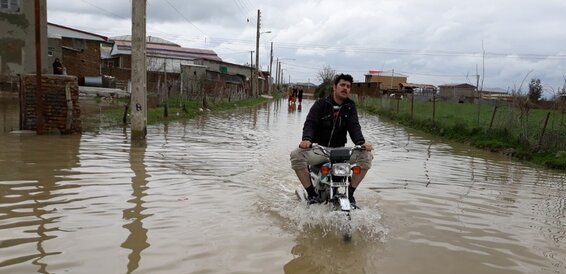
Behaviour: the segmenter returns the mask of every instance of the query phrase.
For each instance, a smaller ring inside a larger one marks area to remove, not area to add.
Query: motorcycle
[[[317,165],[309,166],[309,171],[311,182],[315,189],[318,195],[318,199],[316,202],[320,204],[324,203],[329,205],[330,210],[341,212],[346,221],[342,229],[343,235],[345,240],[350,240],[352,236],[351,215],[351,211],[358,208],[349,201],[348,188],[351,182],[353,174],[359,174],[361,171],[361,167],[355,164],[350,164],[349,161],[351,155],[354,150],[363,150],[361,146],[357,145],[351,148],[344,147],[340,148],[328,148],[317,144],[313,144],[312,149],[314,153],[326,157],[327,161]],[[304,201],[308,201],[308,196],[304,187],[299,186],[296,191],[297,196]]]

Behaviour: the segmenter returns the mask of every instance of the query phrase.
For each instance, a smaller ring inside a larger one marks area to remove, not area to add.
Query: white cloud
[[[485,75],[484,86],[504,88],[518,86],[525,76],[540,78],[544,86],[557,88],[563,84],[566,71],[566,57],[563,47],[566,43],[566,36],[561,34],[566,18],[563,13],[566,8],[566,1],[560,0],[497,0],[458,1],[454,0],[382,0],[378,1],[362,0],[353,1],[321,0],[256,1],[246,0],[148,0],[147,34],[176,42],[186,47],[211,48],[227,61],[244,64],[250,61],[250,50],[255,50],[256,20],[257,8],[262,10],[262,31],[270,30],[271,34],[263,34],[260,46],[260,61],[263,68],[268,68],[269,44],[273,40],[275,57],[295,58],[283,65],[291,75],[291,81],[315,81],[317,72],[323,65],[328,64],[340,72],[350,72],[358,81],[363,81],[363,74],[371,69],[403,72],[409,76],[409,81],[436,84],[463,82],[475,84],[476,66],[480,75]],[[131,0],[84,0],[78,1],[48,0],[48,20],[52,22],[107,36],[130,34],[131,29]],[[485,67],[482,73],[483,54],[485,49]]]

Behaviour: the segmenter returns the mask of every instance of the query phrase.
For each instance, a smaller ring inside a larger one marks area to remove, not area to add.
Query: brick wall
[[[91,76],[100,76],[100,69],[101,65],[100,54],[100,42],[96,41],[68,38],[64,37],[61,41],[62,51],[62,63],[65,67],[67,71],[67,75],[73,75],[78,77]]]
[[[79,94],[77,77],[73,76],[57,75],[43,75],[41,79],[43,96],[43,128],[45,133],[50,133],[57,131],[62,134],[66,134],[81,133],[81,125],[79,101]],[[28,74],[24,76],[21,97],[22,129],[27,130],[37,130],[37,122],[36,107],[37,103],[36,96],[36,76]]]

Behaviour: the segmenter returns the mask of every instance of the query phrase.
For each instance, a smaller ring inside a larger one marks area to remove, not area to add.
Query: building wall
[[[184,65],[181,68],[181,93],[188,94],[196,94],[200,92],[204,87],[204,82],[206,79],[206,67],[202,66]]]
[[[380,87],[380,83],[378,82],[356,82],[352,84],[352,90],[351,92],[360,96],[368,96],[377,97],[381,96]]]
[[[53,38],[49,38],[48,41],[47,60],[47,64],[49,68],[49,73],[53,73],[52,65],[56,58],[59,58],[59,60],[62,60],[62,58],[61,39]]]
[[[467,97],[471,97],[474,96],[475,91],[475,87],[468,87],[446,86],[440,86],[439,89],[439,97],[440,97],[445,100],[458,101],[463,100]]]
[[[57,132],[64,134],[81,133],[81,122],[79,102],[79,94],[77,78],[73,76],[57,75],[44,75],[41,80],[42,88],[43,128],[45,133]],[[37,115],[36,110],[37,106],[36,91],[36,79],[35,75],[25,75],[23,81],[23,91],[21,95],[22,115],[21,128],[25,130],[37,130]]]
[[[61,61],[67,72],[67,75],[73,75],[79,77],[79,78],[87,76],[101,76],[100,41],[76,39],[65,37],[61,39],[62,53],[62,57]]]
[[[249,81],[246,81],[246,76],[240,75],[228,74],[218,71],[211,70],[210,68],[202,65],[183,65],[181,68],[181,85],[183,94],[195,95],[198,96],[204,93],[208,96],[222,98],[228,98],[228,100],[237,99],[242,99],[250,94]],[[231,71],[229,67],[227,71]]]
[[[366,75],[366,81],[364,82],[368,82],[381,83],[381,84],[380,88],[385,90],[388,89],[399,89],[399,84],[408,82],[407,81],[407,77],[401,76],[397,76],[377,75]]]
[[[6,10],[0,9],[0,28],[1,32],[0,39],[0,82],[5,81],[9,81],[18,74],[35,73],[36,67],[35,14],[35,1],[25,0],[18,0],[19,10]],[[46,0],[41,0],[41,6],[40,10],[41,18],[41,51],[42,73],[49,73],[48,69],[51,64],[47,64],[47,23]]]
[[[205,66],[208,70],[213,71],[220,72],[225,74],[236,75],[236,74],[245,76],[248,80],[252,73],[252,69],[250,67],[241,65],[233,64],[228,63],[205,59],[195,59],[194,62],[197,65]]]

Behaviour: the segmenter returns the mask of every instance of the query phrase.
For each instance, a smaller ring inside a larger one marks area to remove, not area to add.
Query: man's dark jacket
[[[323,98],[316,101],[311,108],[304,124],[303,131],[302,140],[308,140],[323,146],[334,147],[344,147],[347,141],[346,134],[348,132],[354,144],[359,145],[364,144],[365,140],[362,133],[358,118],[357,110],[354,102],[348,98],[340,105],[333,101],[331,94],[329,97]]]

